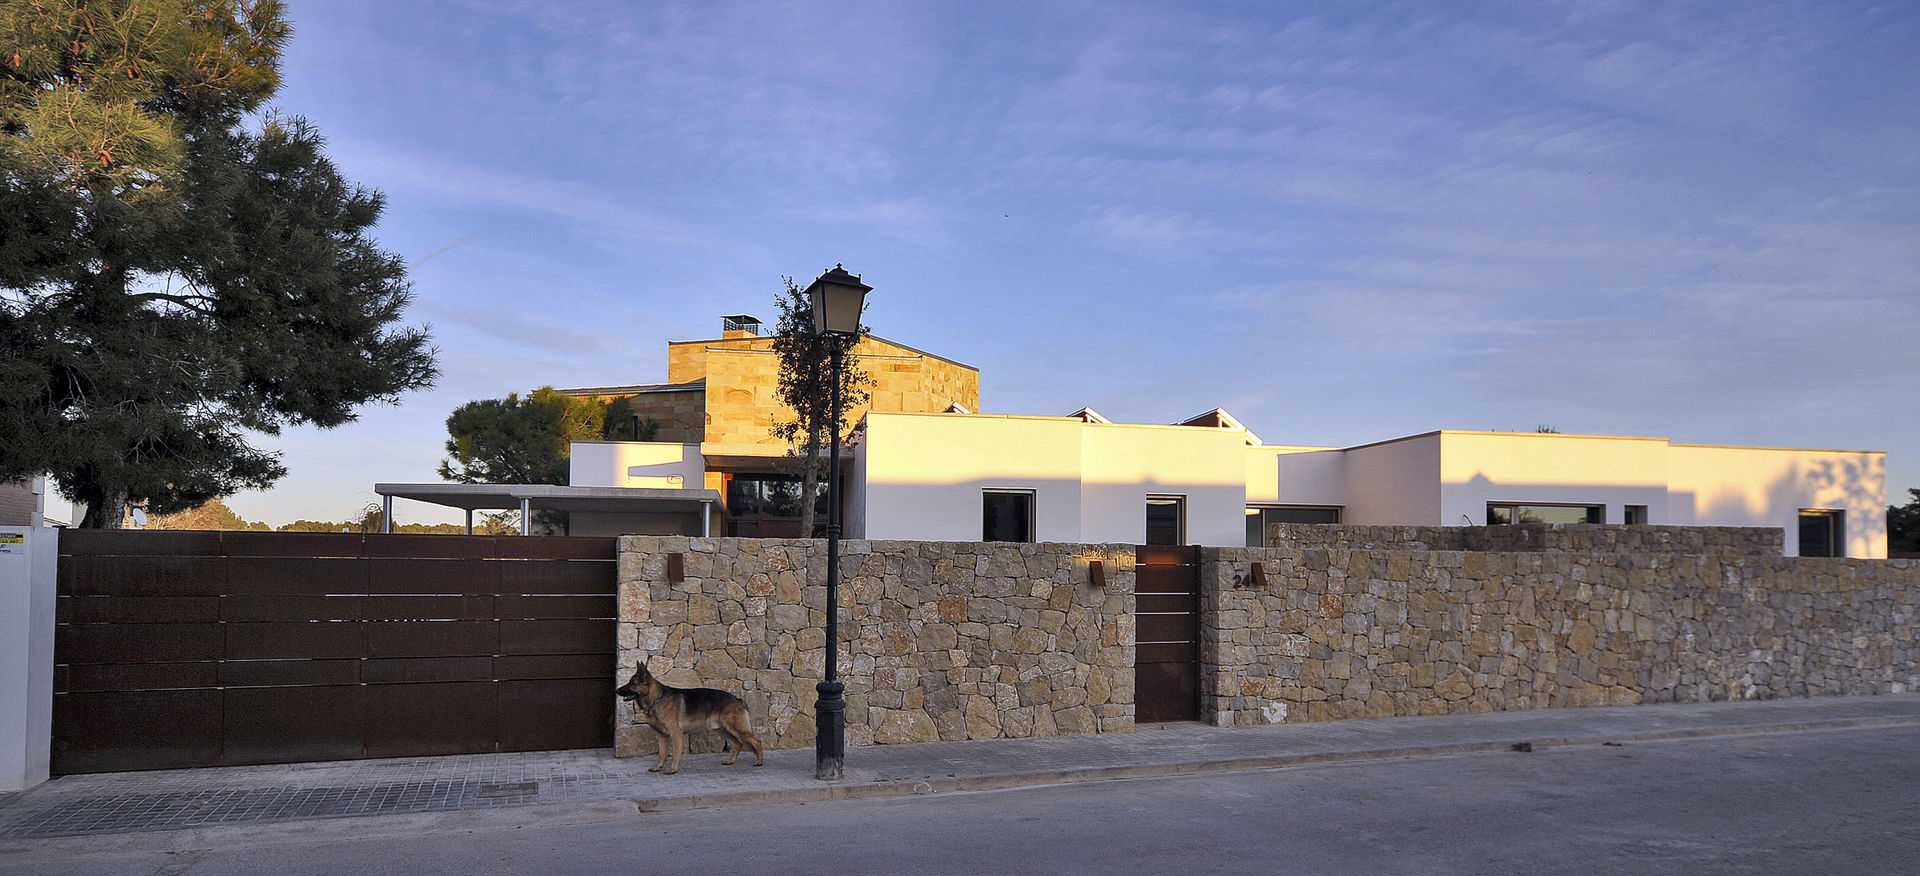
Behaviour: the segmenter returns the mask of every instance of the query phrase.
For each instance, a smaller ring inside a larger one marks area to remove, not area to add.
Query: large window
[[[1029,543],[1035,541],[1034,517],[1034,494],[1030,491],[985,490],[983,494],[983,541]]]
[[[1324,524],[1340,524],[1341,507],[1273,507],[1251,506],[1246,509],[1246,547],[1263,547],[1267,525],[1279,523]]]
[[[1562,524],[1571,523],[1604,523],[1604,505],[1535,504],[1488,503],[1487,508],[1487,524],[1492,525],[1534,523]]]
[[[1185,496],[1148,496],[1146,506],[1146,522],[1145,545],[1179,545],[1185,543],[1185,525],[1184,514]]]
[[[736,474],[728,479],[726,489],[727,535],[737,537],[800,537],[803,484],[798,476],[763,474]],[[827,484],[824,477],[816,486],[815,507],[816,530],[824,527],[827,515]]]
[[[1799,512],[1799,557],[1839,557],[1845,555],[1844,511],[1805,509]]]

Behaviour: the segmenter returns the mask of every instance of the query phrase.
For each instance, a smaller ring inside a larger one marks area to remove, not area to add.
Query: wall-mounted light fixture
[[[1253,562],[1251,569],[1251,574],[1250,579],[1253,586],[1263,588],[1267,586],[1267,576],[1262,562]]]
[[[685,580],[685,573],[684,554],[676,552],[667,554],[667,567],[666,572],[669,582],[678,583]]]
[[[1089,560],[1088,567],[1090,584],[1094,587],[1099,588],[1104,588],[1106,584],[1103,561],[1097,560]]]

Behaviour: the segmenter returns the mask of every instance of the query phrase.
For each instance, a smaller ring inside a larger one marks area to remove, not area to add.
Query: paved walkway
[[[386,828],[407,830],[405,816],[436,813],[523,813],[537,807],[548,818],[615,818],[647,812],[741,805],[854,799],[1282,767],[1295,765],[1724,735],[1888,726],[1920,726],[1920,694],[1551,710],[1230,728],[1188,724],[1148,725],[1124,734],[863,747],[848,751],[845,779],[831,784],[814,780],[812,750],[770,752],[765,767],[721,766],[722,754],[689,755],[674,777],[647,773],[651,758],[617,759],[607,750],[414,758],[66,776],[27,792],[0,794],[0,863],[49,839],[278,823],[348,816],[401,817]]]

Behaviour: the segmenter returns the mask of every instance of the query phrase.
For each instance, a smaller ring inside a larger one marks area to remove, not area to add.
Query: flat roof
[[[401,498],[469,510],[500,510],[519,509],[524,499],[532,510],[597,512],[690,511],[701,505],[720,501],[719,492],[707,489],[636,488],[512,484],[380,483],[375,485],[375,493],[383,497]]]

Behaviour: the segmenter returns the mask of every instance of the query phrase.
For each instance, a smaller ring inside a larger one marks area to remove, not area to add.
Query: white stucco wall
[[[1080,477],[1082,449],[1076,421],[1045,418],[968,415],[934,415],[873,412],[868,414],[867,427],[854,487],[862,496],[865,538],[977,541],[982,537],[982,489],[1029,490],[1035,493],[1036,538],[1040,541],[1079,542],[1080,538]]]
[[[1605,523],[1623,523],[1625,505],[1647,506],[1650,524],[1670,523],[1667,505],[1668,447],[1666,439],[1527,433],[1444,432],[1440,435],[1441,523],[1445,525],[1485,524],[1488,502],[1605,505]]]
[[[1192,544],[1239,546],[1245,542],[1246,468],[1246,433],[1238,430],[1196,427],[1082,424],[1083,464],[1080,541],[1092,543],[1140,543],[1146,538],[1146,503],[1149,496],[1182,496],[1186,500],[1185,542]]]
[[[1344,523],[1384,525],[1458,525],[1459,518],[1442,519],[1441,488],[1441,434],[1434,433],[1345,450],[1346,509],[1342,519]]]
[[[704,489],[705,464],[700,445],[660,442],[616,442],[576,441],[571,444],[569,473],[571,485],[651,488]]]
[[[1244,539],[1245,432],[1194,427],[1089,424],[1076,419],[971,415],[875,413],[869,415],[855,489],[860,495],[865,538],[878,539],[978,540],[981,536],[981,495],[983,490],[1024,490],[1034,492],[1037,541],[1137,543],[1144,540],[1146,498],[1154,494],[1186,497],[1186,536],[1193,543],[1237,545]]]
[[[49,527],[9,526],[0,528],[0,792],[23,790],[45,782],[49,776],[53,691],[57,552],[59,530]]]
[[[1801,509],[1843,510],[1848,557],[1885,558],[1886,552],[1885,456],[1883,452],[1677,445],[1670,446],[1670,522],[1685,525],[1735,525],[1781,527],[1785,532],[1785,554],[1792,556],[1799,554],[1798,515]]]
[[[1336,448],[1274,447],[1257,446],[1245,448],[1246,470],[1246,504],[1341,506],[1346,504],[1346,454]]]

